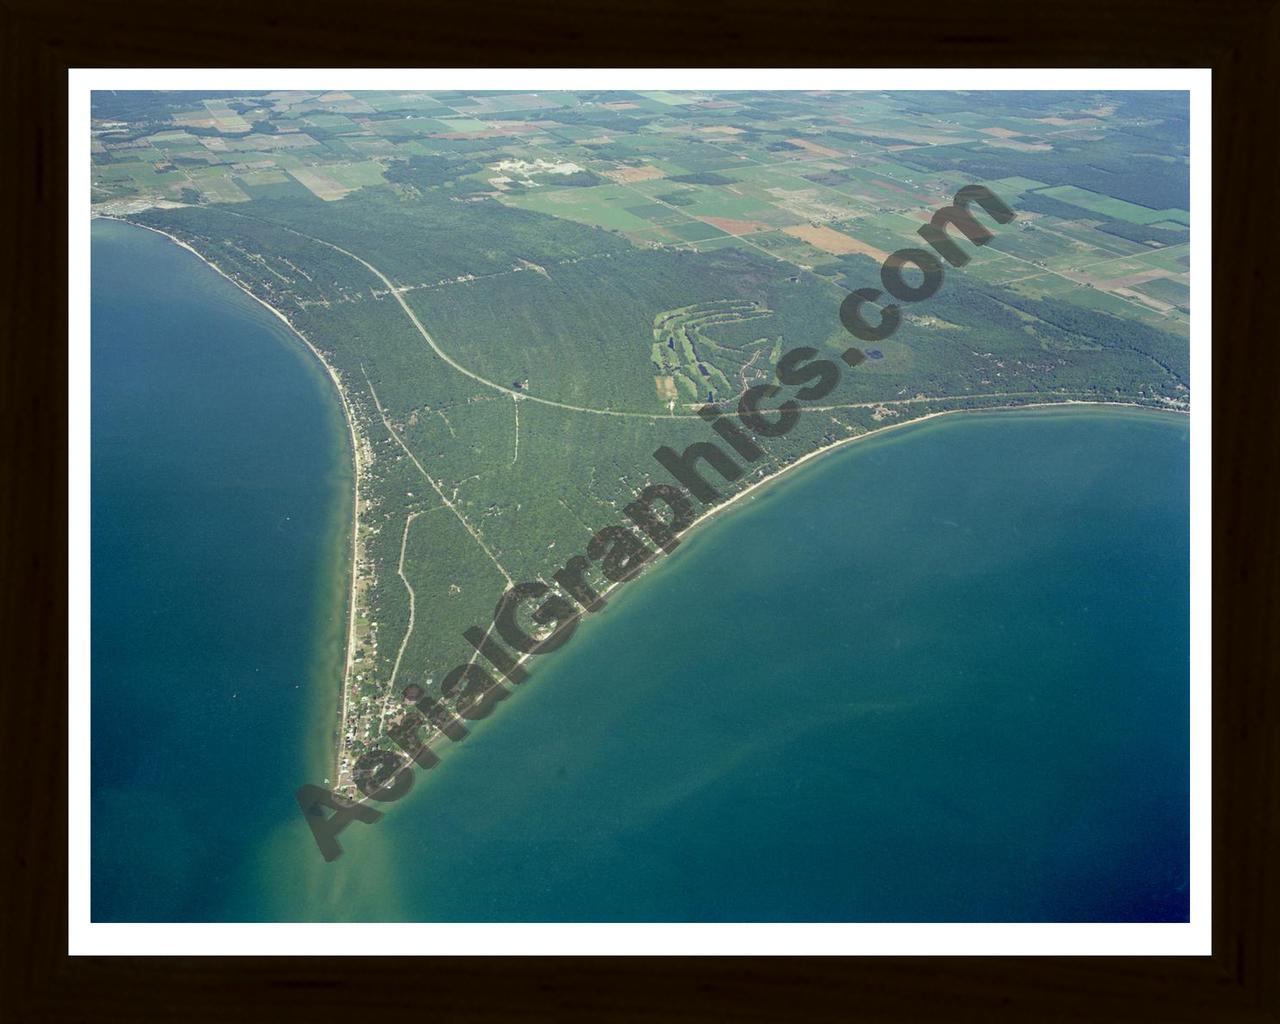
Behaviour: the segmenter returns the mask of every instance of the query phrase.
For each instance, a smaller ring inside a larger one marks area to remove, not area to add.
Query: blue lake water
[[[542,659],[524,686],[375,825],[347,828],[342,859],[324,865],[293,803],[292,790],[322,767],[331,734],[349,471],[338,401],[312,360],[269,314],[166,240],[119,224],[94,225],[94,917],[106,920],[1186,920],[1188,905],[1188,424],[1185,418],[1131,410],[1077,409],[955,415],[894,431],[815,460],[685,540],[674,559],[619,591],[560,652]]]
[[[201,920],[262,917],[260,849],[271,828],[298,818],[291,791],[331,729],[342,596],[341,555],[349,512],[350,463],[338,399],[313,356],[269,313],[191,255],[154,232],[97,220],[92,235],[92,913],[97,920]]]

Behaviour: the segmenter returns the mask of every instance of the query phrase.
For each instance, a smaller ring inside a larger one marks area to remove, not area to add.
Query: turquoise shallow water
[[[340,572],[346,459],[335,399],[296,343],[209,271],[162,239],[115,225],[95,226],[95,273],[108,273],[98,247],[146,250],[156,261],[152,275],[116,274],[112,304],[95,302],[94,912],[104,919],[586,920],[1185,920],[1188,907],[1188,426],[1185,418],[1127,410],[1079,409],[951,416],[892,432],[818,459],[686,540],[675,558],[621,591],[557,654],[541,660],[527,684],[374,825],[347,828],[342,859],[324,865],[291,801],[294,786],[315,777],[331,727],[334,592]],[[217,295],[196,309],[155,307],[157,294],[172,294],[178,267]],[[224,420],[217,395],[252,376]],[[141,438],[153,449],[141,463],[114,450]],[[222,308],[245,330],[245,345],[227,343]],[[193,311],[208,321],[208,334],[182,326]],[[201,353],[173,357],[175,336]]]

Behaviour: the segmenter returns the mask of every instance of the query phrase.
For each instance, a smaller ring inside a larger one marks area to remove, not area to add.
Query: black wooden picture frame
[[[1274,257],[1280,3],[1246,0],[1016,5],[680,4],[668,1],[608,7],[579,0],[472,8],[391,1],[355,8],[330,1],[277,9],[259,3],[99,5],[6,0],[0,5],[4,155],[6,340],[0,381],[6,472],[3,560],[5,634],[10,655],[0,725],[9,777],[3,815],[0,1019],[16,1021],[213,1021],[381,1013],[461,1021],[551,1019],[991,1021],[1280,1021],[1280,932],[1277,919],[1280,708],[1274,690],[1280,678],[1276,575],[1280,447],[1275,422]],[[389,958],[71,957],[67,954],[67,805],[88,796],[67,790],[67,70],[76,67],[254,67],[670,66],[825,67],[1209,67],[1213,69],[1213,187],[1213,955],[1205,957],[1023,958],[544,958]]]

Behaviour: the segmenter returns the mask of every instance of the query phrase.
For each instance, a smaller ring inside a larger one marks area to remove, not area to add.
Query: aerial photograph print
[[[92,90],[89,109],[89,372],[88,921],[122,923],[1188,924],[1193,910],[1191,103],[1188,90],[862,89],[689,89],[655,74],[652,89],[398,89]]]

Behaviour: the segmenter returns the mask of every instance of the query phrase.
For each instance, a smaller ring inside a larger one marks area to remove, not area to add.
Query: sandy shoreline
[[[358,580],[358,551],[360,446],[356,423],[345,388],[337,372],[320,351],[283,313],[256,295],[180,238],[160,229],[108,214],[94,214],[105,219],[114,220],[157,233],[189,252],[276,316],[320,361],[338,392],[347,424],[353,459],[352,554],[351,574],[347,597],[348,618],[336,748],[333,753],[333,783],[336,788],[342,785],[340,765],[347,720],[347,699],[354,646]],[[1165,409],[1133,402],[1062,399],[1053,401],[1015,403],[935,411],[844,438],[809,452],[758,480],[697,516],[679,536],[682,542],[699,526],[726,511],[764,486],[785,478],[793,470],[820,456],[870,438],[881,436],[893,430],[949,415],[1073,406],[1127,407],[1156,412],[1171,412],[1189,416],[1189,410]],[[437,731],[425,746],[436,753],[455,743]],[[659,555],[650,560],[639,575],[646,575],[665,561],[668,555]],[[599,592],[604,599],[624,584],[613,581]],[[535,655],[520,654],[515,663],[524,668]],[[401,770],[413,772],[415,766],[410,762]]]

